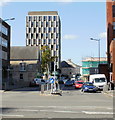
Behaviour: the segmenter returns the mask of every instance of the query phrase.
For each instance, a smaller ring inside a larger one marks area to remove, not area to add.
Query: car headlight
[[[88,87],[85,87],[85,89],[88,89]]]

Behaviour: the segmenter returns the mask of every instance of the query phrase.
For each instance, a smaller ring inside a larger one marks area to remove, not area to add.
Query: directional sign
[[[54,83],[54,78],[50,78],[50,83]]]

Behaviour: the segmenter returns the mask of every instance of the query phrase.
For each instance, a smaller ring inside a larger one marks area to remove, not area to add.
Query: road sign
[[[54,83],[54,78],[50,78],[50,83]]]

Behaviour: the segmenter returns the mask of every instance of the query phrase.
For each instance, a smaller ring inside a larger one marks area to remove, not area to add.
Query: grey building
[[[11,47],[11,53],[10,62],[11,66],[10,77],[12,79],[12,83],[24,86],[28,86],[31,80],[32,82],[33,78],[35,78],[38,72],[40,72],[40,68],[39,53],[39,48],[34,46],[35,47],[24,46],[20,46],[22,47],[16,46],[18,47],[14,46],[16,47]]]
[[[3,82],[1,83],[0,84],[1,85],[3,85],[4,87],[4,83],[8,80],[8,72],[10,71],[8,71],[10,64],[10,25],[8,24],[0,18],[0,82]],[[0,86],[0,87],[1,88],[3,86]]]
[[[57,11],[32,11],[34,12],[29,12],[27,16],[26,17],[26,46],[39,46],[40,50],[42,46],[49,46],[49,47],[51,50],[51,55],[53,56],[57,56],[56,60],[55,64],[56,62],[56,68],[60,68],[61,54],[61,27],[60,18]],[[51,71],[53,71],[54,65],[54,63],[52,63],[51,66]]]
[[[77,65],[74,63],[69,59],[70,60],[62,61],[61,64],[61,74],[64,76],[68,76],[70,78],[77,75],[77,74],[81,74],[80,73],[81,66]]]

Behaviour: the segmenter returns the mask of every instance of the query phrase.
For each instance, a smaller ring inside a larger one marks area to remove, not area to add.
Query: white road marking
[[[7,117],[24,117],[24,115],[13,115],[4,114],[0,115],[0,116]]]
[[[82,111],[83,113],[88,114],[113,114],[113,112],[94,112],[86,111]]]
[[[95,108],[100,109],[102,109],[100,108],[105,109],[114,109],[109,107],[105,107],[101,106],[103,107],[97,106],[28,106],[26,107],[38,108],[36,107],[40,108],[38,107],[43,108],[65,108],[63,109],[70,108],[86,108],[97,109]]]

